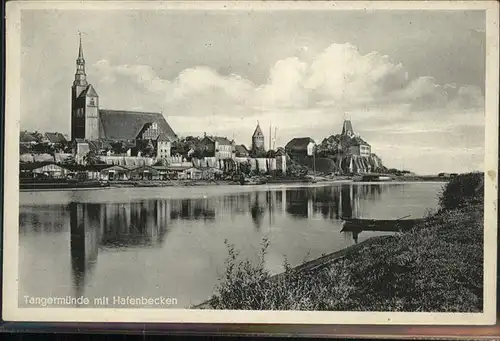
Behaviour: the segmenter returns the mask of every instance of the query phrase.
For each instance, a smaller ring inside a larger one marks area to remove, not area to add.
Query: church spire
[[[78,59],[83,60],[84,60],[83,53],[82,41],[81,36],[81,32],[79,32],[79,50]]]
[[[82,45],[81,32],[79,32],[79,50],[78,57],[76,61],[76,68],[75,79],[73,85],[76,86],[81,86],[83,87],[88,85],[86,78],[85,67],[85,61],[83,55],[83,49]]]

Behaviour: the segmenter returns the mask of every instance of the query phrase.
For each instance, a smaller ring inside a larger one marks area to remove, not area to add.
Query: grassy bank
[[[483,272],[483,174],[471,173],[458,176],[447,183],[440,197],[438,213],[428,217],[424,223],[407,232],[390,237],[374,238],[333,261],[324,262],[323,266],[301,266],[293,268],[284,260],[285,273],[272,277],[264,268],[264,258],[269,245],[265,239],[262,246],[261,262],[257,264],[238,260],[237,252],[228,244],[229,255],[224,273],[213,297],[207,304],[212,309],[293,310],[332,310],[377,311],[478,312],[482,310]]]

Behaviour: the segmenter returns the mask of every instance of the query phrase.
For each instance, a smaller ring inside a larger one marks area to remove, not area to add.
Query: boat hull
[[[68,181],[62,182],[20,182],[20,190],[29,190],[52,189],[69,189],[90,188],[96,188],[109,187],[109,183],[106,182],[94,181],[74,182]]]
[[[424,222],[426,220],[423,218],[421,219],[414,219],[392,220],[379,220],[357,219],[344,219],[343,231],[356,231],[360,230],[383,231],[401,231],[408,230],[419,224]]]
[[[386,175],[382,175],[368,174],[370,175],[366,175],[360,176],[358,181],[365,182],[386,182],[393,181],[393,178],[390,176]]]

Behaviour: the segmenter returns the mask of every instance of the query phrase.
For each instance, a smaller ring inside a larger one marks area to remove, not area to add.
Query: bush
[[[473,172],[475,173],[469,173],[457,175],[448,182],[440,196],[439,203],[441,209],[453,209],[462,207],[466,205],[482,203],[484,199],[484,173]]]
[[[232,245],[225,242],[228,248],[229,256],[226,262],[226,271],[216,289],[216,293],[210,301],[211,308],[216,309],[239,310],[335,310],[343,307],[339,303],[348,302],[348,298],[354,294],[353,287],[348,284],[344,271],[328,271],[322,274],[320,279],[316,281],[311,273],[296,271],[284,260],[285,273],[273,278],[264,266],[264,258],[269,244],[268,239],[263,239],[259,263],[254,264],[247,260],[241,262],[237,261],[238,254]],[[331,279],[332,275],[345,279],[337,285]]]

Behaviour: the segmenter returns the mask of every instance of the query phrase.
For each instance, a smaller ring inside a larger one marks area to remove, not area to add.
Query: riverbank
[[[457,312],[481,312],[483,302],[483,175],[478,173],[461,175],[449,181],[440,197],[440,210],[410,231],[387,237],[370,239],[353,247],[317,259],[294,268],[284,262],[285,272],[277,276],[271,276],[264,268],[267,240],[263,245],[260,264],[255,265],[248,261],[239,262],[234,248],[230,246],[226,271],[221,278],[211,299],[197,308],[248,310],[313,310],[390,311]]]
[[[20,191],[35,191],[69,189],[87,189],[137,187],[180,187],[230,185],[241,185],[240,181],[222,180],[131,180],[103,181],[93,180],[95,181],[71,182],[63,180],[59,181],[40,181],[20,182]],[[309,176],[302,178],[274,178],[262,180],[262,183],[247,183],[243,185],[262,185],[297,184],[324,183],[353,182],[353,176]],[[404,176],[394,178],[393,182],[444,182],[449,180],[441,177],[427,176]]]

